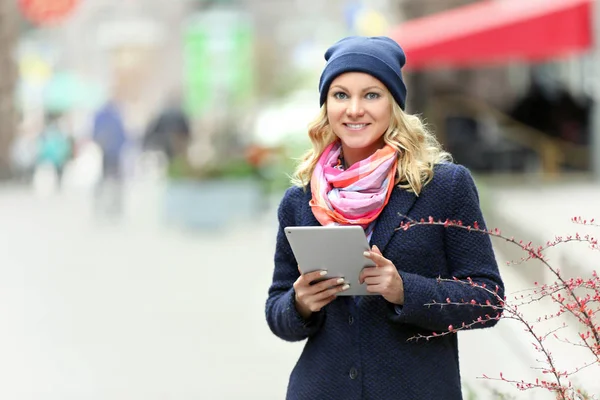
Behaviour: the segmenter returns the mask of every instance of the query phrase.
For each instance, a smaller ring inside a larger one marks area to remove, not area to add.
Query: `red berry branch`
[[[485,291],[498,301],[499,306],[494,306],[488,301],[484,304],[478,304],[475,300],[455,299],[448,298],[445,303],[433,302],[426,305],[443,307],[452,306],[469,306],[486,307],[494,312],[469,323],[463,322],[461,326],[448,326],[447,331],[415,336],[413,340],[426,340],[455,333],[479,325],[485,325],[489,320],[510,319],[518,321],[534,339],[531,346],[543,356],[539,369],[542,374],[549,374],[554,379],[529,382],[509,379],[500,374],[500,378],[482,377],[489,379],[511,383],[521,390],[526,390],[540,388],[555,393],[558,399],[581,399],[582,392],[573,387],[570,377],[582,370],[591,366],[600,366],[600,278],[595,270],[589,278],[563,278],[559,269],[550,264],[544,253],[549,248],[571,242],[585,242],[591,250],[600,250],[599,240],[589,235],[574,234],[565,237],[559,236],[542,246],[535,246],[530,242],[526,243],[503,235],[499,229],[485,230],[476,222],[469,226],[460,221],[427,219],[415,220],[403,215],[405,220],[396,230],[407,230],[417,226],[441,226],[445,228],[460,229],[474,233],[484,234],[501,239],[519,247],[528,254],[519,261],[507,263],[514,265],[533,259],[538,260],[557,278],[556,282],[549,284],[535,282],[534,287],[517,293],[511,300],[499,297],[498,288],[491,289],[468,278],[464,280],[438,278],[438,282],[466,285]],[[560,370],[547,344],[548,338],[589,350],[594,359],[570,371]],[[578,333],[574,340],[559,336],[562,330],[567,327],[565,323],[542,334],[538,332],[543,323],[563,316],[563,314],[571,315],[579,325]],[[537,302],[543,299],[549,299],[558,306],[558,310],[530,321],[520,311],[520,307]],[[588,221],[580,217],[573,217],[572,222],[582,225],[600,227],[593,219]]]

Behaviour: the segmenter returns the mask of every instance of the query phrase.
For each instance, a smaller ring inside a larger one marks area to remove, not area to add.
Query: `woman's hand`
[[[301,275],[296,281],[293,286],[295,291],[295,304],[298,311],[304,319],[308,319],[313,312],[317,312],[336,298],[336,294],[348,289],[350,285],[344,284],[344,278],[338,278],[326,279],[320,282],[311,285],[312,282],[322,279],[326,276],[326,271],[315,271],[304,274],[300,271]]]
[[[404,291],[403,282],[394,264],[389,260],[384,258],[377,246],[373,246],[372,251],[365,252],[365,256],[374,262],[377,266],[364,268],[359,277],[359,284],[366,283],[368,292],[380,294],[388,301],[394,304],[404,305]]]

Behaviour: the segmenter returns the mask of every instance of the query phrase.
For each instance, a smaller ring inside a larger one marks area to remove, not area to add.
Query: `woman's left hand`
[[[365,257],[373,261],[377,266],[364,268],[359,277],[359,284],[367,283],[367,292],[380,294],[388,301],[394,304],[404,305],[404,292],[403,281],[394,264],[389,260],[384,257],[378,247],[374,245],[370,252],[365,252]]]

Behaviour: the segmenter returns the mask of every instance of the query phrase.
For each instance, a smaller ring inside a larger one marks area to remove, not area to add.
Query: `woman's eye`
[[[367,92],[366,98],[369,99],[376,99],[380,97],[381,96],[377,93],[372,92],[368,93]]]
[[[337,92],[333,95],[336,99],[343,100],[341,99],[346,99],[347,97],[347,95],[345,93],[341,92]]]

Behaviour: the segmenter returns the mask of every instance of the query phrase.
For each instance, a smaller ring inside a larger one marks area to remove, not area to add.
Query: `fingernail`
[[[327,271],[321,271],[320,274],[322,276],[326,275],[327,273]]]
[[[370,252],[366,251],[362,254],[366,257],[369,257],[370,256]]]
[[[337,280],[337,283],[340,284],[344,283],[344,279],[342,278],[341,278]]]
[[[342,289],[343,290],[345,291],[346,290],[350,288],[350,286],[351,285],[347,284],[343,286]]]

